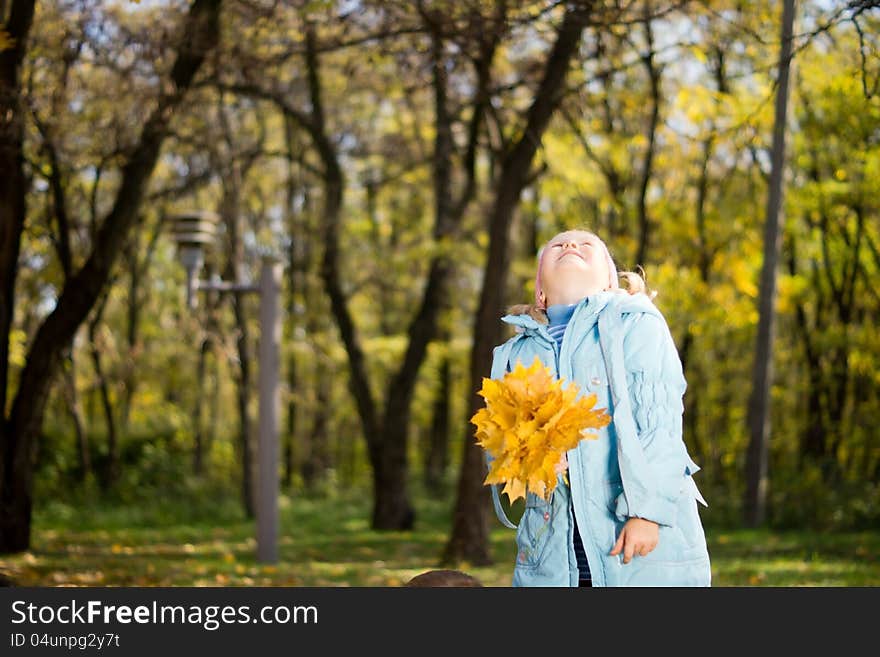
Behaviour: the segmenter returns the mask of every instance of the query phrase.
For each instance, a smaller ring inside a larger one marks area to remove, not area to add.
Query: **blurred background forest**
[[[284,260],[281,453],[282,509],[351,507],[365,530],[401,532],[432,526],[431,548],[456,563],[490,564],[488,531],[496,537],[468,422],[480,376],[487,376],[491,346],[507,337],[498,321],[506,306],[532,298],[535,254],[545,239],[568,227],[588,227],[604,237],[620,269],[643,268],[679,347],[687,380],[684,439],[701,470],[696,479],[711,507],[701,510],[706,526],[731,531],[743,526],[749,420],[783,3],[769,0],[421,1],[194,1],[0,0],[0,330],[2,434],[0,550],[12,554],[68,541],[91,523],[114,555],[129,548],[100,533],[100,517],[116,528],[159,525],[163,513],[185,524],[247,522],[254,510],[258,303],[247,295],[200,294],[197,310],[189,311],[168,217],[191,209],[217,212],[222,222],[202,276],[256,281],[262,253],[276,253]],[[880,526],[880,293],[880,8],[872,1],[801,0],[794,24],[773,370],[765,529],[872,533]],[[330,514],[295,526],[333,532],[347,521]],[[186,532],[169,540],[190,545],[198,541]]]

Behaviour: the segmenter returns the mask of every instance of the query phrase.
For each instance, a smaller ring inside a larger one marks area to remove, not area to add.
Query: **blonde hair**
[[[658,295],[658,290],[647,287],[646,276],[644,270],[641,266],[638,266],[638,272],[626,271],[619,273],[619,277],[626,281],[626,291],[632,295],[641,293],[646,295],[652,301]]]

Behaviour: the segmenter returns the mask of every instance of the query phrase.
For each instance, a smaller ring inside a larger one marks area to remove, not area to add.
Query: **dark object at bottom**
[[[581,579],[580,578],[578,585],[578,587],[592,587],[592,583],[591,580]]]
[[[475,577],[461,571],[443,569],[441,570],[430,570],[414,577],[405,584],[406,587],[482,587],[482,583]]]

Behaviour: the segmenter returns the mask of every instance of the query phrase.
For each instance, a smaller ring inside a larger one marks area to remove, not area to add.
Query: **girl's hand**
[[[569,465],[567,459],[567,454],[563,453],[559,463],[555,466],[555,470],[556,474],[562,474],[568,469]]]
[[[624,555],[623,563],[628,564],[634,555],[647,556],[657,545],[659,538],[659,527],[656,522],[634,517],[628,520],[621,531],[620,535],[609,555],[616,556],[622,551]]]

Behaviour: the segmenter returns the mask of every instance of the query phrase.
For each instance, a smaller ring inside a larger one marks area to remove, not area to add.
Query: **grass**
[[[212,507],[203,500],[177,500],[127,506],[94,503],[76,507],[59,502],[35,512],[31,551],[0,559],[0,571],[20,586],[398,586],[417,574],[437,566],[450,526],[448,502],[421,498],[417,501],[419,515],[416,528],[410,532],[375,532],[369,529],[369,498],[348,493],[335,498],[281,498],[280,561],[275,565],[258,564],[255,559],[254,523],[245,520],[232,500],[220,500]],[[880,586],[880,531],[855,533],[775,532],[764,530],[707,530],[715,586]],[[487,586],[509,586],[514,556],[513,532],[496,524],[491,531],[491,549],[496,564],[484,568],[461,563],[458,567],[479,578]],[[213,512],[193,511],[211,507]]]

